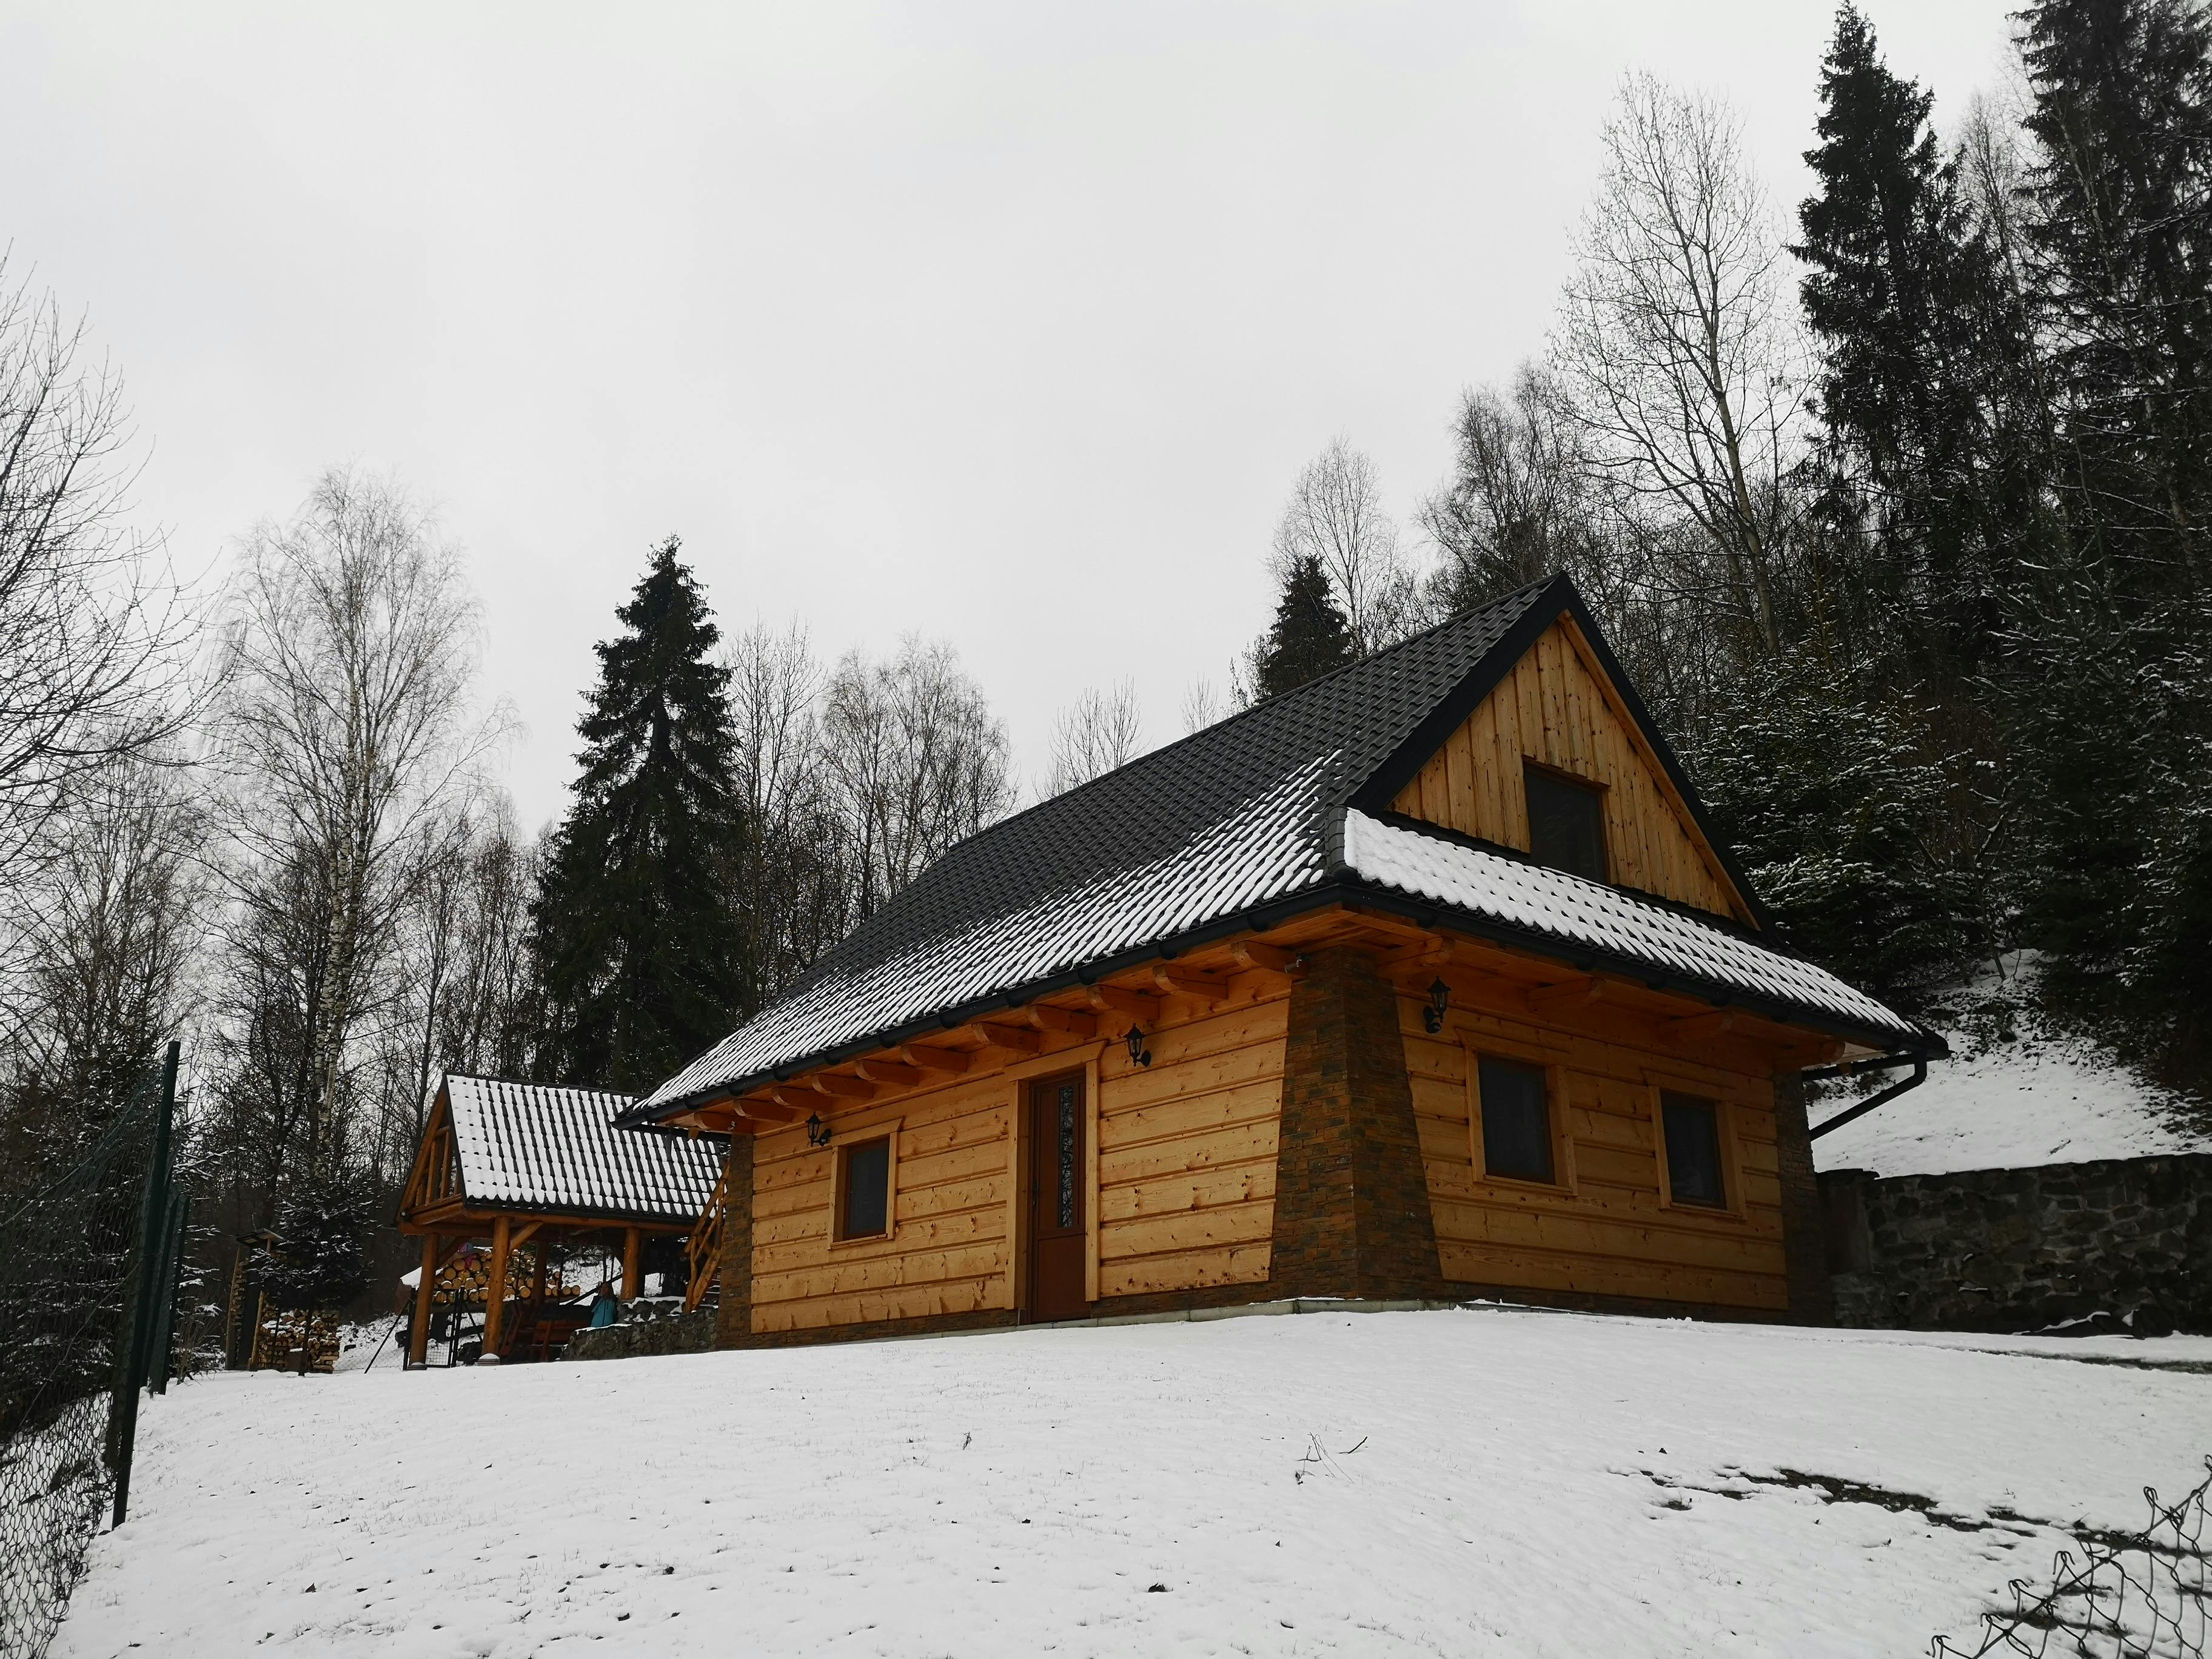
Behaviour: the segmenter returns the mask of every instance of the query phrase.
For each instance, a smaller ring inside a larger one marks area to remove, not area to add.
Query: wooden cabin
[[[402,1200],[400,1231],[422,1239],[422,1264],[410,1312],[409,1363],[424,1363],[434,1304],[441,1287],[453,1297],[451,1261],[471,1243],[485,1246],[482,1289],[467,1275],[483,1307],[483,1352],[507,1358],[544,1356],[559,1346],[540,1326],[558,1322],[549,1304],[548,1267],[554,1245],[602,1243],[622,1254],[622,1297],[633,1300],[643,1292],[642,1254],[647,1239],[690,1236],[710,1206],[723,1162],[720,1141],[618,1128],[616,1119],[635,1103],[629,1096],[448,1073],[440,1083]],[[514,1275],[518,1251],[529,1271],[527,1288]]]
[[[990,828],[956,847],[768,1008],[624,1115],[626,1123],[690,1126],[733,1137],[721,1194],[720,1341],[732,1346],[1186,1310],[1291,1297],[1510,1298],[1590,1307],[1825,1321],[1828,1307],[1800,1069],[1854,1059],[1941,1053],[1933,1035],[1790,951],[1709,824],[1694,790],[1567,579],[1555,576],[1226,720]]]

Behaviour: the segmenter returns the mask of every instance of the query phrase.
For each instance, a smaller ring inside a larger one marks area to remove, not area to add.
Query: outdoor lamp
[[[1146,1048],[1144,1034],[1139,1025],[1133,1022],[1127,1035],[1127,1044],[1130,1058],[1133,1064],[1142,1066],[1149,1066],[1153,1060],[1151,1053]]]
[[[832,1133],[830,1127],[823,1122],[818,1114],[811,1114],[805,1126],[810,1146],[819,1147],[826,1146],[830,1143]]]
[[[1449,987],[1439,977],[1429,987],[1428,1001],[1423,1011],[1423,1021],[1425,1030],[1431,1035],[1440,1032],[1449,1000]]]

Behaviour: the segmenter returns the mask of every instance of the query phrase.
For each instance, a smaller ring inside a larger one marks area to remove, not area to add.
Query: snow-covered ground
[[[2145,1079],[2086,1039],[2058,1033],[2035,1009],[2033,956],[2023,952],[2007,957],[2002,975],[1993,972],[1960,990],[1960,1018],[1942,1027],[1954,1058],[1934,1065],[1925,1084],[1814,1143],[1820,1169],[1867,1169],[1886,1176],[2009,1168],[2212,1149],[2203,1113]],[[1832,1094],[1813,1104],[1813,1121],[1844,1109],[1852,1099],[1908,1073],[1887,1073],[1847,1095]]]
[[[146,1404],[130,1524],[100,1540],[56,1655],[307,1653],[398,1659],[521,1655],[1921,1654],[1936,1630],[1966,1637],[2009,1577],[2042,1578],[2069,1524],[2139,1525],[2145,1483],[2177,1494],[2199,1480],[2212,1439],[2212,1339],[2058,1340],[1717,1326],[1490,1309],[1001,1333],[938,1340],[418,1374],[217,1375]]]

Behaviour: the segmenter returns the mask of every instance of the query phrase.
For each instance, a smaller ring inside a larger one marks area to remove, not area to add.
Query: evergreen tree
[[[656,1085],[720,1037],[750,1012],[732,915],[732,880],[746,831],[735,781],[738,755],[728,694],[729,671],[711,660],[720,633],[673,537],[657,549],[630,601],[617,612],[625,632],[597,646],[601,675],[578,730],[585,740],[571,809],[554,835],[532,921],[551,1017],[548,1054],[562,1082],[635,1091]]]
[[[1824,469],[1828,517],[1859,532],[1860,597],[1885,605],[1887,633],[1938,631],[1937,649],[1972,662],[1987,635],[1994,596],[1977,474],[1984,424],[1978,392],[1984,354],[1976,327],[1994,271],[1963,210],[1955,165],[1941,159],[1929,117],[1933,94],[1887,70],[1866,19],[1846,3],[1821,70],[1818,144],[1804,155],[1820,185],[1798,210],[1802,240],[1793,251],[1811,268],[1800,286],[1806,319],[1824,349],[1816,406],[1825,426]]]
[[[277,1306],[285,1310],[342,1310],[362,1293],[368,1283],[367,1245],[370,1224],[370,1196],[358,1179],[343,1173],[305,1178],[277,1208],[275,1228],[278,1239],[272,1261],[260,1273],[260,1283]]]
[[[2212,512],[2212,13],[2198,0],[2043,0],[2023,14],[2022,50],[2035,100],[2025,123],[2044,151],[2031,181],[2038,281],[2066,404],[2063,417],[2077,467],[2061,480],[2078,493],[2075,514],[2105,550],[2122,560],[2122,594],[2133,604],[2178,588],[2201,592],[2212,574],[2206,520]]]
[[[1283,574],[1275,615],[1267,632],[1254,645],[1249,657],[1250,691],[1255,701],[1273,696],[1296,688],[1355,660],[1355,646],[1346,617],[1333,596],[1328,577],[1318,556],[1309,554],[1291,559]]]
[[[1947,798],[1951,787],[1930,735],[1926,713],[1900,697],[1860,701],[1820,653],[1802,647],[1748,669],[1718,694],[1697,758],[1698,779],[1724,842],[1736,850],[1754,887],[1797,950],[1852,982],[1911,1007],[1989,937],[1978,914],[1976,885],[1965,876]]]
[[[2022,928],[2051,957],[2050,994],[2136,1053],[2202,1084],[2212,1069],[2202,988],[2212,975],[2212,685],[2205,678],[2212,585],[2212,13],[2191,0],[2044,0],[2022,15],[2022,50],[2035,100],[2025,123],[2041,149],[2028,189],[2029,280],[2050,361],[2053,483],[2065,531],[2011,606],[1999,674],[2030,881]]]

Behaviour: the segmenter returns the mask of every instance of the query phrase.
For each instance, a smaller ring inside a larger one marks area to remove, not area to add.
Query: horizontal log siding
[[[1771,1079],[1735,1073],[1525,1019],[1455,1006],[1443,1033],[1432,1038],[1422,1029],[1420,998],[1401,994],[1399,1007],[1443,1272],[1449,1281],[1781,1311],[1789,1303]],[[1569,1192],[1474,1180],[1463,1034],[1478,1049],[1486,1039],[1510,1057],[1542,1060],[1564,1068]],[[1741,1215],[1663,1206],[1650,1090],[1654,1067],[1667,1086],[1691,1089],[1729,1103],[1741,1195]]]
[[[1671,789],[1567,634],[1565,620],[1547,630],[1392,803],[1401,813],[1524,852],[1529,846],[1522,769],[1524,757],[1606,786],[1605,826],[1613,882],[1715,912],[1744,918],[1709,848],[1676,804]]]
[[[1098,1287],[1101,1299],[1264,1281],[1269,1272],[1288,998],[1278,989],[1150,1034],[1151,1067],[1135,1066],[1121,1043],[1109,1044],[1102,1056],[1098,1128]],[[1260,975],[1238,981],[1245,999],[1255,996]]]
[[[836,1116],[832,1149],[811,1149],[798,1126],[761,1135],[756,1142],[753,1199],[752,1331],[765,1334],[957,1314],[1012,1307],[1010,1211],[1012,1081],[991,1077],[960,1082]],[[865,1139],[876,1123],[899,1119],[894,1231],[888,1242],[831,1246],[831,1174],[835,1146]]]

